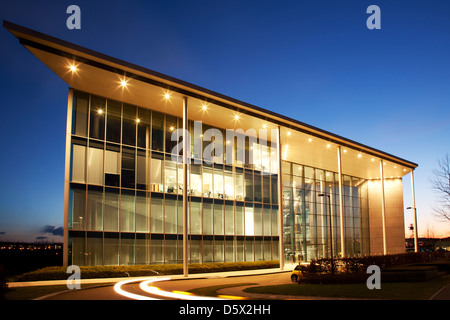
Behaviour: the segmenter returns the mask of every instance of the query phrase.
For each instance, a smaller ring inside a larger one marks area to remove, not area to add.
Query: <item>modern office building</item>
[[[20,43],[69,85],[67,109],[64,224],[64,264],[89,265],[116,265],[194,263],[271,260],[290,261],[307,261],[314,258],[398,253],[405,251],[403,188],[402,178],[409,173],[414,183],[413,172],[417,164],[271,111],[263,109],[180,80],[93,51],[5,21],[3,26],[19,39]]]

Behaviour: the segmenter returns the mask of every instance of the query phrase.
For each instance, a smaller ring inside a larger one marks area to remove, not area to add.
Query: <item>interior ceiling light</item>
[[[69,67],[70,71],[74,72],[78,72],[76,71],[78,70],[76,65],[72,64],[69,64]]]

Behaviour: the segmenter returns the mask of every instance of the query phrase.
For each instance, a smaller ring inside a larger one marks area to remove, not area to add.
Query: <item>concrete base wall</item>
[[[402,179],[385,179],[384,183],[385,201],[386,240],[387,254],[403,253],[406,251],[405,246],[404,217],[403,190]],[[383,233],[382,210],[382,189],[380,180],[370,180],[368,183],[369,207],[370,242],[370,255],[379,255],[384,254],[383,245]]]

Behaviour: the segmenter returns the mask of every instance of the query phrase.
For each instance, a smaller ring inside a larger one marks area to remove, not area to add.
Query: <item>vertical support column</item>
[[[342,167],[341,150],[341,146],[338,146],[337,150],[338,164],[339,189],[339,204],[340,223],[341,245],[341,257],[345,257],[346,253],[345,252],[345,239],[344,218],[344,211],[343,204],[344,206],[343,195],[343,186]]]
[[[417,211],[415,202],[415,198],[414,179],[414,175],[413,171],[415,170],[411,170],[411,177],[412,197],[412,203],[414,218],[414,236],[415,252],[418,252],[418,237],[417,218]]]
[[[382,159],[380,161],[380,167],[381,187],[381,195],[382,201],[381,205],[382,217],[382,222],[383,242],[383,252],[385,256],[387,254],[386,237],[386,230],[385,209],[385,200],[384,179],[384,163]]]
[[[277,135],[277,149],[278,171],[278,199],[279,215],[278,219],[279,225],[278,224],[279,230],[279,252],[280,266],[280,270],[284,270],[284,263],[285,265],[284,256],[284,245],[283,214],[283,208],[282,185],[282,163],[281,154],[282,156],[281,149],[281,128],[282,127],[278,126]]]
[[[65,162],[65,167],[64,190],[64,210],[63,233],[63,266],[68,266],[68,256],[69,252],[68,247],[68,230],[69,208],[70,179],[71,145],[72,120],[73,108],[73,89],[70,87],[68,95],[67,120],[66,127],[66,139]]]
[[[187,138],[188,136],[188,104],[187,97],[183,97],[183,273],[184,277],[188,277],[188,252],[189,254],[188,245],[188,154],[189,142]]]

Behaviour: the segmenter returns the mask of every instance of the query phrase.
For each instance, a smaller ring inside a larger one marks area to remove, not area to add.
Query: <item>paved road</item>
[[[148,284],[147,287],[156,287],[162,291],[171,293],[176,292],[185,292],[195,288],[243,283],[243,285],[251,283],[252,284],[265,285],[286,284],[290,283],[290,271],[286,272],[262,275],[231,277],[218,277],[213,276],[208,278],[196,279],[179,279],[153,282]],[[116,292],[113,285],[102,285],[80,290],[68,290],[64,292],[47,296],[41,300],[132,300],[132,298],[126,297]],[[136,280],[132,282],[124,284],[119,288],[128,293],[139,295],[143,299],[146,297],[160,299],[171,299],[171,297],[157,295],[146,292],[141,289],[140,285],[143,281]],[[241,288],[230,288],[231,291],[224,290],[218,293],[231,295],[231,293],[238,294]]]

